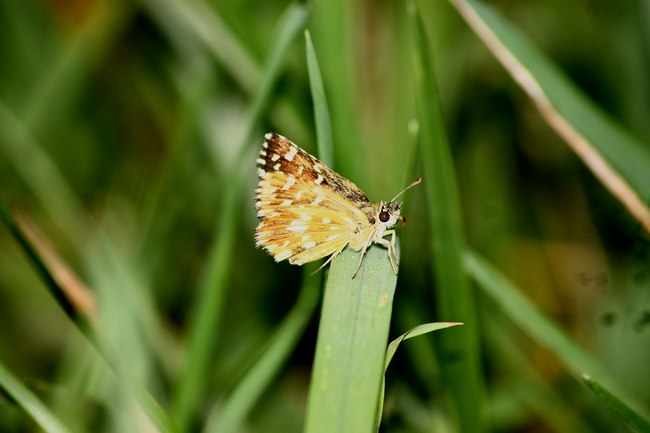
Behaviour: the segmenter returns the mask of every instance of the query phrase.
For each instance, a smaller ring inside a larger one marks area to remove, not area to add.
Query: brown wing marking
[[[309,181],[316,182],[361,207],[370,202],[366,195],[355,184],[336,173],[319,160],[303,150],[289,140],[278,134],[270,133],[265,136],[265,142],[258,161],[258,168],[265,172],[281,171]]]

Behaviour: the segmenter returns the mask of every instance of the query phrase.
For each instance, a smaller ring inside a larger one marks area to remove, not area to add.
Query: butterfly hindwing
[[[356,207],[325,187],[287,173],[275,172],[262,174],[256,193],[258,216],[261,221],[256,230],[255,239],[258,247],[263,247],[278,261],[289,258],[292,264],[303,264],[341,251],[348,243],[352,235],[361,227],[368,224],[365,214]]]

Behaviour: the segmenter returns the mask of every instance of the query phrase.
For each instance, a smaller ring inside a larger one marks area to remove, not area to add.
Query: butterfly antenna
[[[421,183],[422,179],[421,177],[417,179],[399,193],[390,201],[391,203],[393,202],[401,195],[406,191],[412,187]]]

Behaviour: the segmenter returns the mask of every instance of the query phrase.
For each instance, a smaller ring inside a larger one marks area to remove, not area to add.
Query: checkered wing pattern
[[[279,134],[267,134],[257,162],[259,181],[256,193],[257,214],[260,221],[255,234],[256,246],[265,248],[277,261],[289,259],[290,263],[300,265],[331,255],[336,255],[345,248],[353,237],[371,227],[368,215],[362,210],[372,208],[365,194],[351,182],[331,170],[319,161]]]

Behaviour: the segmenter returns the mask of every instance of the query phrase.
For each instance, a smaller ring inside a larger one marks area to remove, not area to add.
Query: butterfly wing
[[[369,204],[364,194],[350,182],[332,171],[319,161],[282,137],[275,134],[267,134],[267,139],[257,162],[260,179],[256,192],[256,205],[260,221],[255,234],[256,246],[265,248],[278,262],[288,258],[291,263],[300,265],[341,251],[358,232],[371,227],[366,214],[354,203],[340,193],[342,187],[350,189],[346,182],[352,185],[356,190],[356,197]]]
[[[356,205],[359,209],[371,205],[366,195],[352,182],[332,170],[319,160],[303,150],[286,138],[274,133],[270,133],[265,136],[263,148],[257,161],[261,181],[261,173],[270,173],[279,171],[304,180],[308,182],[313,182],[331,191]]]

